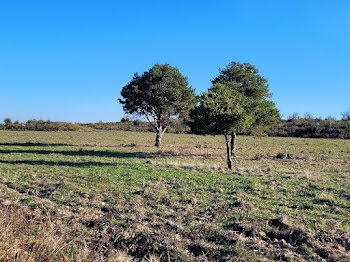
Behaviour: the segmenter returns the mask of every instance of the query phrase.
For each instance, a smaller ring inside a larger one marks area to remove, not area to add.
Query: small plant
[[[278,153],[276,157],[278,159],[285,159],[286,158],[286,154],[284,153]]]
[[[261,154],[256,154],[253,159],[254,160],[259,160],[263,159],[263,155]]]
[[[294,159],[294,155],[289,153],[281,153],[281,152],[277,154],[276,158],[279,159]]]
[[[133,123],[134,126],[140,126],[141,122],[140,120],[134,120]]]
[[[312,256],[314,253],[315,252],[311,249],[313,248],[311,248],[305,244],[303,244],[298,247],[298,248],[300,252],[301,253],[305,256],[308,257]]]
[[[288,153],[287,155],[287,159],[294,159],[294,158],[293,154]]]
[[[136,147],[136,144],[134,143],[130,143],[128,144],[124,144],[121,146],[126,147]]]

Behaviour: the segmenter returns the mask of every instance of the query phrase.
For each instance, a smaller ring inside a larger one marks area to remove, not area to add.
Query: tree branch
[[[166,126],[162,132],[162,136],[164,134],[167,129],[167,128]]]
[[[149,122],[154,129],[157,129],[156,125],[150,121],[149,117],[145,110],[142,108],[141,109],[143,113],[146,117]]]

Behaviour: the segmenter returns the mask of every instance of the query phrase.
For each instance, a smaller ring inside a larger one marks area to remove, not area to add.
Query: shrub
[[[12,120],[9,118],[5,118],[4,121],[5,126],[8,126],[12,124]]]
[[[278,159],[284,159],[288,156],[284,153],[278,153],[276,157]]]
[[[293,154],[287,153],[278,153],[276,156],[277,159],[292,159],[294,158]]]
[[[267,132],[269,136],[292,137],[317,138],[335,138],[350,139],[350,121],[342,120],[336,120],[329,118],[324,120],[315,118],[316,119],[308,118],[297,118],[293,119],[283,120],[279,123],[274,126]]]

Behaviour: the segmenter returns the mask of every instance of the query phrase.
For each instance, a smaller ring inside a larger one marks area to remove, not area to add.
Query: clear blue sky
[[[179,68],[199,94],[210,87],[210,80],[216,76],[219,67],[223,67],[231,61],[250,62],[258,67],[262,75],[268,79],[273,98],[284,117],[296,112],[302,115],[308,111],[315,116],[326,117],[330,115],[337,117],[350,106],[350,1],[344,0],[273,1],[247,0],[236,1],[166,0],[158,1],[54,0],[30,1],[5,0],[0,2],[0,119],[7,117],[22,121],[34,118],[44,120],[82,122],[99,121],[118,121],[123,115],[123,111],[117,100],[121,89],[131,78],[134,72],[143,72],[156,63],[169,63]]]

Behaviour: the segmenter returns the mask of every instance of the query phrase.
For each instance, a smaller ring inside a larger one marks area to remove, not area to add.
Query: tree
[[[307,119],[314,119],[314,118],[312,114],[313,113],[307,112],[305,113],[304,114],[304,118]]]
[[[206,93],[202,94],[197,105],[190,113],[191,120],[189,124],[193,133],[206,134],[221,134],[225,137],[228,168],[232,169],[232,157],[235,157],[236,139],[236,133],[241,132],[246,132],[257,126],[267,125],[271,125],[280,119],[279,112],[276,108],[274,103],[268,100],[271,96],[268,91],[267,80],[260,76],[257,69],[253,66],[247,63],[243,64],[232,62],[225,69],[221,70],[219,75],[212,82],[212,86]]]
[[[227,162],[228,168],[232,169],[232,158],[235,153],[235,134],[232,129],[244,123],[245,117],[245,111],[244,107],[246,102],[243,96],[237,92],[222,84],[214,84],[208,91],[208,92],[201,95],[198,105],[190,112],[191,121],[189,122],[192,132],[199,134],[223,134],[226,142],[227,156]],[[229,140],[229,136],[231,133],[231,143]]]
[[[349,121],[350,119],[350,107],[348,110],[342,113],[342,120]]]
[[[296,120],[300,118],[298,113],[294,112],[293,114],[287,117],[287,120],[291,122]]]
[[[9,118],[5,118],[4,121],[5,126],[8,126],[12,124],[12,120]]]
[[[187,78],[182,75],[177,68],[173,67],[168,64],[156,64],[146,72],[144,72],[140,77],[136,72],[133,78],[127,85],[122,88],[121,94],[123,98],[118,100],[123,106],[124,111],[129,114],[134,114],[134,113],[145,116],[156,132],[156,137],[155,146],[160,146],[163,134],[164,134],[172,118],[177,117],[186,117],[189,111],[194,105],[196,100],[194,90],[188,84]]]
[[[349,109],[346,111],[342,113],[342,119],[344,122],[345,131],[344,138],[349,137],[350,137],[350,106]]]

